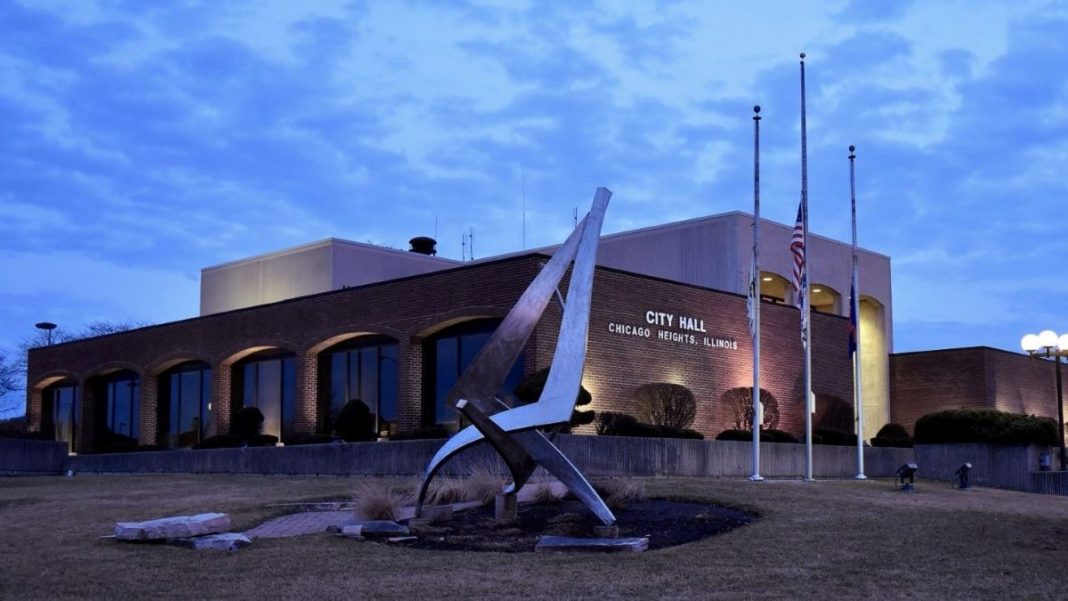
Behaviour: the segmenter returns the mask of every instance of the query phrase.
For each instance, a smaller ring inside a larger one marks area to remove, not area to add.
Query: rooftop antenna
[[[466,233],[462,233],[462,261],[467,261],[466,242],[467,242],[466,237]]]
[[[578,216],[578,209],[576,206],[573,211],[573,228],[577,228]]]
[[[470,259],[474,261],[473,240],[473,227],[469,226],[470,230],[469,239],[469,243]]]

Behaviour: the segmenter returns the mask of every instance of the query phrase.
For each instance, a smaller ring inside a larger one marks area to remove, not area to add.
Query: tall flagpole
[[[759,267],[759,247],[760,213],[759,188],[760,179],[759,158],[759,140],[760,106],[756,105],[754,109],[754,206],[752,266],[750,276],[750,309],[752,317],[751,331],[753,351],[753,386],[752,399],[753,403],[752,422],[752,474],[749,480],[756,481],[764,480],[760,473],[760,430],[763,420],[763,414],[760,396],[760,295],[761,281]]]
[[[809,331],[804,333],[806,340],[804,346],[804,396],[805,418],[805,460],[804,481],[813,481],[812,438],[812,416],[813,412],[811,354],[812,339],[811,331],[810,292],[807,288],[803,294],[802,322]],[[800,54],[801,94],[801,168],[802,190],[802,215],[803,219],[805,287],[808,288],[809,258],[809,250],[807,239],[809,229],[808,206],[807,149],[805,98],[805,52]]]
[[[852,355],[854,374],[854,392],[857,436],[857,474],[854,478],[861,480],[866,479],[864,463],[862,383],[861,378],[860,330],[858,260],[856,205],[855,184],[855,146],[849,145],[851,210],[852,218],[852,256],[851,309],[854,347]]]

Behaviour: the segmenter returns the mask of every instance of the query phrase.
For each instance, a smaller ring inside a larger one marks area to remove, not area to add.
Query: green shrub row
[[[976,408],[945,410],[925,415],[916,422],[914,439],[917,444],[962,443],[1023,444],[1057,445],[1057,429],[1055,420],[1030,415],[1018,414],[999,411],[995,409]]]

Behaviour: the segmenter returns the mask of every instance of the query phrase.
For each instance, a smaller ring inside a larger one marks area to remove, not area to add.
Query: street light
[[[45,330],[47,333],[47,344],[50,346],[52,343],[52,330],[57,329],[57,324],[50,322],[45,321],[34,324],[37,329]]]
[[[1032,357],[1038,355],[1047,358],[1052,358],[1055,363],[1055,400],[1058,412],[1058,442],[1061,470],[1068,469],[1068,463],[1066,459],[1064,431],[1065,427],[1060,360],[1060,356],[1068,356],[1068,332],[1059,336],[1052,330],[1044,330],[1038,334],[1029,334],[1022,337],[1020,347]]]

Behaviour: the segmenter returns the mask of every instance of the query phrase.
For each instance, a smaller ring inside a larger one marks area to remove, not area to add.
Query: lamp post
[[[43,321],[35,324],[36,328],[47,332],[47,345],[51,346],[52,342],[52,331],[57,328],[56,324],[51,322]]]
[[[1052,358],[1055,363],[1055,385],[1056,395],[1055,399],[1058,413],[1058,444],[1061,470],[1068,469],[1068,464],[1066,460],[1064,431],[1065,427],[1060,359],[1061,356],[1068,356],[1068,333],[1062,334],[1059,338],[1053,330],[1045,330],[1037,334],[1027,334],[1021,340],[1021,348],[1031,356],[1039,355],[1048,358]]]

